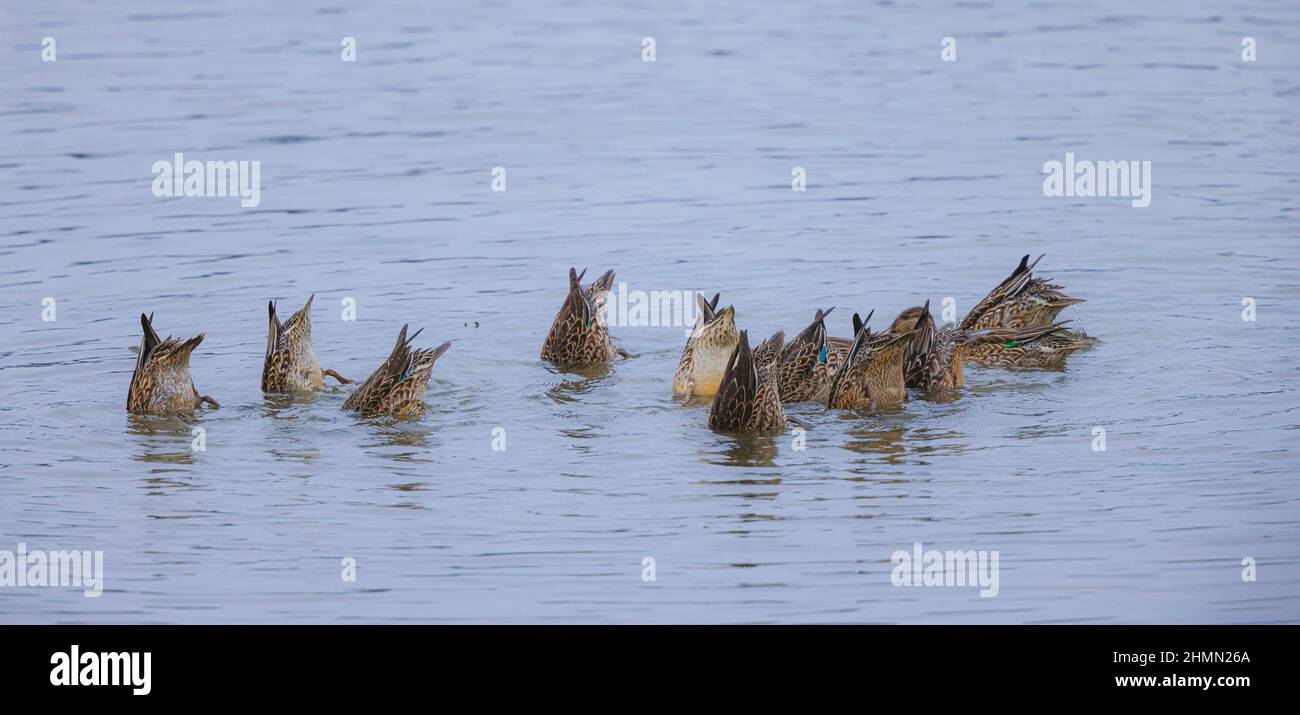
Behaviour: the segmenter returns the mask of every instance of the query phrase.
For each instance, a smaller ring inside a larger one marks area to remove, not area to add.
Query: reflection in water
[[[137,443],[141,451],[133,456],[135,460],[149,463],[181,465],[193,464],[194,440],[199,438],[191,432],[200,419],[194,414],[178,416],[149,416],[128,414],[128,433],[137,438]]]
[[[608,365],[600,365],[585,370],[572,372],[583,379],[565,380],[546,389],[546,395],[553,403],[561,405],[575,404],[580,402],[579,398],[593,392],[607,382],[610,372]],[[594,425],[587,424],[580,426],[570,426],[562,428],[557,432],[570,443],[570,447],[576,451],[590,453],[592,448],[588,443],[591,439],[599,438],[602,434]],[[586,419],[582,413],[576,412],[571,415],[567,414],[556,415],[561,419]],[[549,368],[554,372],[559,372],[554,368]]]
[[[143,479],[145,493],[150,496],[162,496],[172,492],[194,489],[195,485],[189,481],[181,479],[158,476],[151,476]],[[182,470],[160,469],[153,469],[150,473],[156,475],[168,472],[182,472]],[[150,513],[150,518],[165,518]]]
[[[779,436],[718,435],[725,441],[720,459],[704,460],[710,463],[741,467],[775,467],[775,460],[779,453]]]
[[[306,392],[294,392],[292,393],[263,393],[263,413],[266,417],[275,419],[282,418],[293,419],[298,417],[298,413],[291,408],[309,406],[316,401],[316,393]]]
[[[865,428],[851,429],[847,432],[844,448],[860,454],[879,456],[881,462],[888,464],[902,464],[909,447],[905,439],[909,428],[900,427],[889,429],[875,429]]]
[[[317,394],[309,392],[295,392],[293,393],[263,393],[262,414],[272,421],[269,427],[272,433],[267,452],[274,460],[307,464],[317,459],[321,453],[320,449],[310,442],[311,437],[305,437],[303,422],[308,420],[308,409],[316,402]]]
[[[309,446],[305,448],[296,450],[282,449],[273,447],[267,450],[270,456],[278,461],[282,461],[295,462],[305,464],[311,463],[318,459],[321,453],[319,449],[313,446]]]
[[[380,417],[359,419],[359,423],[365,426],[379,442],[361,445],[368,450],[374,450],[369,453],[399,462],[430,462],[430,436],[435,428],[425,423],[421,417]]]
[[[584,426],[559,429],[558,434],[569,442],[569,449],[586,454],[593,454],[593,440],[599,439],[603,434],[593,426]]]
[[[964,388],[962,389],[941,389],[931,392],[922,394],[918,393],[915,397],[926,401],[941,404],[946,404],[955,402],[961,400],[964,393]]]
[[[427,491],[428,482],[420,482],[400,483],[387,485],[389,486],[387,487],[396,491],[406,492]]]
[[[853,463],[864,466],[849,469],[856,474],[880,475],[878,470],[868,468],[864,465],[929,465],[929,457],[941,455],[959,455],[967,449],[965,433],[949,429],[941,429],[913,426],[909,422],[907,426],[863,425],[846,430],[846,439],[843,446],[846,450],[876,458],[871,460],[859,459]]]
[[[609,366],[603,365],[584,371],[572,373],[583,377],[583,379],[563,381],[547,389],[546,394],[555,404],[568,404],[576,402],[578,397],[590,393],[597,387],[603,384],[609,375]]]

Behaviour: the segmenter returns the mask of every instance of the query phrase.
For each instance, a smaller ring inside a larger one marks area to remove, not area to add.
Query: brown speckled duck
[[[839,409],[871,410],[904,401],[906,397],[906,389],[904,365],[911,331],[874,333],[866,326],[874,313],[869,313],[864,321],[858,314],[853,315],[854,340],[842,366],[833,378],[827,401],[829,407]]]
[[[401,328],[394,348],[385,363],[355,389],[343,404],[342,409],[355,411],[366,417],[385,415],[398,416],[416,416],[425,412],[424,393],[435,362],[450,348],[452,342],[446,342],[435,348],[411,350],[409,345],[423,330],[407,337],[407,325]]]
[[[696,396],[706,397],[715,395],[739,338],[735,323],[735,307],[729,306],[721,311],[716,310],[721,295],[716,293],[711,301],[705,301],[703,294],[697,293],[696,297],[699,313],[694,329],[686,344],[673,379],[673,393],[690,398]]]
[[[783,403],[812,402],[826,403],[832,379],[838,372],[852,346],[852,341],[828,336],[824,319],[834,311],[833,307],[826,310],[817,310],[813,321],[783,348],[776,370],[779,393]]]
[[[927,391],[964,386],[962,363],[965,351],[982,344],[1018,344],[1036,341],[1058,330],[1067,321],[1046,325],[1015,328],[999,327],[974,330],[955,328],[938,329],[928,309],[928,302],[924,305],[904,310],[891,326],[890,333],[912,332],[908,347],[905,368],[907,386]]]
[[[173,415],[191,411],[206,403],[215,408],[220,406],[213,398],[199,394],[190,375],[189,364],[190,355],[204,339],[204,334],[182,341],[169,336],[163,341],[152,327],[152,315],[140,315],[143,335],[127,397],[127,412],[140,415]]]
[[[1096,340],[1069,330],[1059,329],[1044,333],[1026,340],[1015,340],[1004,342],[988,342],[968,345],[961,354],[964,361],[987,367],[1024,367],[1057,369],[1063,367],[1067,357],[1076,351],[1090,347]]]
[[[261,387],[264,392],[312,391],[324,387],[323,378],[327,374],[342,384],[350,384],[350,380],[329,369],[322,370],[317,361],[312,341],[310,312],[314,297],[314,293],[302,308],[283,323],[279,322],[274,301],[268,303],[269,317],[268,333]]]
[[[1065,308],[1085,301],[1067,296],[1062,286],[1032,275],[1033,270],[1044,256],[1040,256],[1030,263],[1026,254],[1011,275],[996,287],[972,309],[959,325],[959,329],[971,331],[987,328],[1027,328],[1050,325]],[[1027,340],[985,341],[969,345],[962,351],[962,359],[982,366],[1060,368],[1071,353],[1095,344],[1097,340],[1079,332],[1061,329]]]
[[[585,288],[580,284],[585,271],[580,274],[572,267],[569,273],[569,291],[555,319],[542,347],[541,358],[564,370],[582,370],[606,364],[619,354],[627,356],[614,345],[606,324],[604,306],[615,276],[613,270],[607,271]]]
[[[709,427],[715,431],[751,435],[763,435],[778,434],[784,431],[786,418],[777,389],[774,372],[783,336],[780,332],[751,352],[746,331],[740,331],[737,345],[731,356],[710,410]]]
[[[1030,264],[1026,254],[1011,275],[997,286],[968,313],[957,327],[963,330],[1003,327],[1010,328],[1028,327],[1052,324],[1064,308],[1086,301],[1065,295],[1062,287],[1045,279],[1033,277],[1032,271],[1046,254],[1042,254]]]

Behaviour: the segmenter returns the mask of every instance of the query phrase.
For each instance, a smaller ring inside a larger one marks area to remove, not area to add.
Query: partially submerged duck
[[[1052,324],[1063,309],[1086,301],[1066,295],[1062,286],[1041,278],[1035,278],[1031,272],[1046,254],[1041,255],[1030,264],[1028,253],[1022,259],[1011,275],[997,286],[968,313],[958,327],[964,330],[1001,327],[1012,328],[1040,326]]]
[[[1056,369],[1064,366],[1067,357],[1074,352],[1090,346],[1096,340],[1064,328],[1047,332],[1023,341],[992,342],[969,345],[962,353],[962,360],[986,367],[1024,367]]]
[[[703,294],[695,293],[699,312],[694,329],[685,346],[673,379],[673,393],[688,397],[699,396],[706,397],[715,395],[739,338],[735,323],[735,309],[731,305],[721,311],[716,310],[721,295],[716,293],[711,301],[706,301]]]
[[[828,336],[824,320],[833,311],[833,307],[826,310],[817,310],[812,322],[785,346],[781,353],[777,369],[778,390],[783,403],[810,402],[826,402],[832,380],[839,371],[852,346],[852,341]]]
[[[774,374],[783,335],[778,333],[751,351],[746,331],[740,331],[737,345],[733,351],[711,406],[708,425],[711,429],[723,432],[756,435],[778,434],[784,431],[786,418],[778,391]]]
[[[839,409],[874,409],[904,401],[906,396],[905,362],[912,330],[898,332],[891,330],[874,334],[867,326],[873,313],[869,313],[865,321],[856,313],[853,317],[854,339],[842,366],[836,374],[830,387],[827,402],[829,407]]]
[[[314,297],[314,293],[302,308],[283,323],[278,321],[275,302],[268,302],[269,324],[261,387],[266,392],[313,391],[324,387],[323,378],[327,374],[343,384],[350,384],[350,380],[329,369],[322,370],[318,363],[312,342],[310,312]]]
[[[1066,295],[1062,286],[1045,279],[1033,276],[1033,270],[1046,254],[1041,255],[1030,264],[1028,253],[1008,278],[1003,281],[973,308],[957,327],[961,330],[972,331],[991,328],[1030,328],[1052,325],[1065,308],[1086,301]],[[969,345],[962,353],[962,359],[982,366],[1060,368],[1071,353],[1099,342],[1081,332],[1059,329],[1047,333],[999,342],[995,340]]]
[[[930,313],[928,300],[925,306],[911,307],[902,312],[891,327],[891,332],[910,331],[912,336],[908,344],[905,370],[907,386],[926,391],[961,387],[965,384],[962,363],[966,352],[981,345],[996,346],[1000,344],[1012,349],[1041,339],[1059,329],[1063,323],[1015,328],[1001,327],[978,329],[946,328],[938,329]]]
[[[383,415],[400,416],[415,416],[424,413],[424,393],[435,362],[450,348],[451,342],[446,342],[435,348],[411,350],[410,345],[423,329],[407,338],[408,325],[403,325],[393,349],[385,363],[355,389],[344,402],[342,409],[355,411],[366,417]]]
[[[169,336],[164,340],[159,338],[152,325],[152,314],[140,316],[143,334],[127,398],[127,412],[140,415],[172,415],[192,411],[206,402],[215,408],[220,405],[210,397],[199,394],[190,375],[189,364],[190,355],[204,339],[204,333],[184,341]]]
[[[581,370],[609,363],[617,354],[627,354],[616,348],[609,333],[604,308],[615,275],[613,270],[607,271],[585,288],[580,284],[585,271],[580,274],[572,267],[569,273],[569,291],[555,319],[542,347],[541,358],[565,370]]]

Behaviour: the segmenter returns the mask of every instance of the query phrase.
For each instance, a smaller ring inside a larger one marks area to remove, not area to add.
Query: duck
[[[715,294],[711,300],[706,300],[701,292],[695,294],[699,312],[695,325],[686,343],[673,379],[673,392],[686,398],[714,396],[739,339],[735,321],[734,305],[720,311],[716,310],[721,294]]]
[[[963,360],[965,352],[974,346],[990,344],[1016,345],[1034,342],[1057,330],[1069,320],[1045,325],[1021,327],[997,327],[974,330],[950,327],[938,329],[930,313],[928,300],[925,305],[908,308],[900,313],[890,328],[890,332],[900,334],[910,331],[912,336],[908,344],[905,364],[906,386],[927,392],[964,386]]]
[[[708,426],[715,431],[743,435],[772,435],[784,432],[786,417],[778,391],[774,372],[780,352],[783,334],[779,332],[751,351],[747,331],[739,331],[737,344],[729,359],[709,412]]]
[[[580,285],[586,269],[581,274],[571,267],[569,273],[569,291],[555,318],[541,350],[541,359],[567,371],[583,370],[608,364],[617,355],[629,356],[615,346],[609,333],[604,308],[615,274],[613,270],[607,271],[586,287]]]
[[[153,313],[147,316],[142,313],[140,317],[143,335],[137,354],[136,364],[128,391],[126,410],[130,413],[140,415],[175,415],[192,411],[206,403],[215,409],[221,406],[209,396],[199,394],[191,376],[189,365],[190,356],[206,337],[203,333],[183,341],[170,336],[161,340],[152,325]]]
[[[1027,328],[1052,324],[1064,309],[1087,301],[1066,295],[1063,286],[1032,275],[1033,270],[1046,254],[1041,255],[1030,264],[1028,254],[1023,256],[1015,270],[971,310],[958,327],[965,330],[988,328]],[[1095,344],[1099,341],[1081,331],[1059,329],[1030,340],[989,341],[971,345],[961,353],[964,361],[987,367],[1021,367],[1060,368],[1070,354]]]
[[[1066,308],[1087,301],[1066,295],[1062,286],[1041,278],[1034,277],[1032,271],[1046,254],[1041,255],[1031,263],[1027,253],[1012,274],[998,285],[968,313],[957,327],[963,330],[973,330],[998,327],[1017,328],[1047,325],[1056,321],[1058,315]]]
[[[332,369],[320,369],[312,342],[310,313],[314,298],[314,293],[302,308],[282,323],[278,320],[275,301],[268,301],[269,321],[267,343],[262,376],[261,387],[264,392],[276,392],[313,391],[324,388],[323,376],[331,376],[341,384],[351,384],[351,380],[343,377]]]
[[[987,342],[969,345],[962,353],[963,361],[986,367],[1016,367],[1058,369],[1064,366],[1067,358],[1076,351],[1089,347],[1096,340],[1078,332],[1064,329],[1059,329],[1044,333],[1025,341]]]
[[[350,394],[343,404],[342,410],[358,412],[362,417],[388,416],[409,417],[424,414],[424,393],[435,363],[453,344],[449,341],[434,348],[411,350],[410,346],[422,329],[407,337],[408,325],[402,325],[395,346],[385,362]]]
[[[853,317],[854,339],[842,365],[835,375],[828,392],[827,405],[833,409],[872,410],[904,401],[907,397],[905,367],[912,330],[888,330],[877,334],[866,327],[875,311],[871,311],[864,320],[856,312]]]
[[[814,402],[826,403],[831,383],[850,351],[852,341],[828,336],[825,320],[835,308],[818,309],[811,323],[782,349],[777,367],[778,390],[783,403]]]

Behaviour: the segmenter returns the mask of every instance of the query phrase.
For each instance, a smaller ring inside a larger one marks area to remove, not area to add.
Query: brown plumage
[[[731,305],[721,311],[716,310],[721,294],[716,294],[711,301],[705,301],[703,294],[696,293],[696,298],[700,313],[694,329],[685,346],[674,376],[673,385],[674,393],[688,397],[697,396],[707,397],[715,395],[731,355],[738,341],[734,309]]]
[[[434,365],[438,358],[450,348],[452,342],[446,342],[436,348],[411,350],[409,345],[423,330],[407,337],[408,326],[404,325],[400,331],[395,346],[384,364],[354,390],[344,403],[342,409],[357,411],[363,416],[391,415],[396,416],[414,416],[424,413],[424,392]]]
[[[1032,271],[1044,256],[1040,256],[1029,264],[1029,255],[1025,255],[1011,275],[996,287],[970,311],[957,327],[963,330],[972,330],[997,327],[1018,328],[1052,324],[1063,309],[1086,301],[1065,295],[1061,286],[1044,279],[1033,277]]]
[[[751,352],[746,331],[740,331],[738,340],[710,409],[709,426],[716,431],[743,434],[777,434],[784,431],[786,419],[778,392],[773,372],[780,349],[780,332]]]
[[[779,393],[783,403],[810,402],[820,402],[825,403],[831,383],[851,348],[853,342],[829,337],[824,320],[835,308],[817,310],[813,321],[783,348],[776,370]]]
[[[978,329],[945,328],[939,330],[929,312],[928,301],[924,307],[915,307],[905,310],[893,324],[891,332],[905,327],[911,322],[913,332],[908,344],[905,366],[906,385],[925,391],[961,387],[965,384],[962,363],[967,351],[977,347],[1005,345],[1009,348],[1039,340],[1059,329],[1066,321],[1045,325],[1021,327],[998,327]]]
[[[774,374],[784,343],[784,331],[777,330],[772,336],[761,343],[752,351],[754,361],[760,370],[766,370]]]
[[[585,272],[579,274],[571,267],[569,274],[569,291],[555,319],[542,347],[541,358],[565,370],[579,370],[609,363],[618,352],[609,334],[604,311],[605,302],[614,279],[614,272],[609,270],[588,286],[582,287],[580,281]]]
[[[310,310],[314,299],[314,293],[304,306],[283,323],[278,322],[275,302],[268,302],[269,320],[267,343],[261,386],[264,392],[310,391],[322,388],[324,375],[330,375],[344,385],[351,382],[332,370],[321,370],[315,355],[311,332]]]
[[[189,371],[190,355],[204,339],[204,333],[183,342],[171,336],[162,341],[152,326],[152,315],[140,315],[143,335],[127,397],[127,411],[134,414],[149,415],[171,415],[192,411],[206,402],[215,408],[220,406],[210,397],[200,395],[195,387]]]
[[[1056,369],[1064,366],[1067,357],[1073,352],[1091,346],[1092,340],[1071,331],[1061,329],[1043,333],[1024,341],[991,342],[969,345],[962,352],[962,360],[989,367],[1024,367]]]
[[[874,409],[906,400],[904,367],[911,331],[874,333],[867,327],[871,314],[863,321],[856,313],[853,317],[854,340],[843,365],[835,376],[830,387],[827,402],[830,407],[840,409]]]

